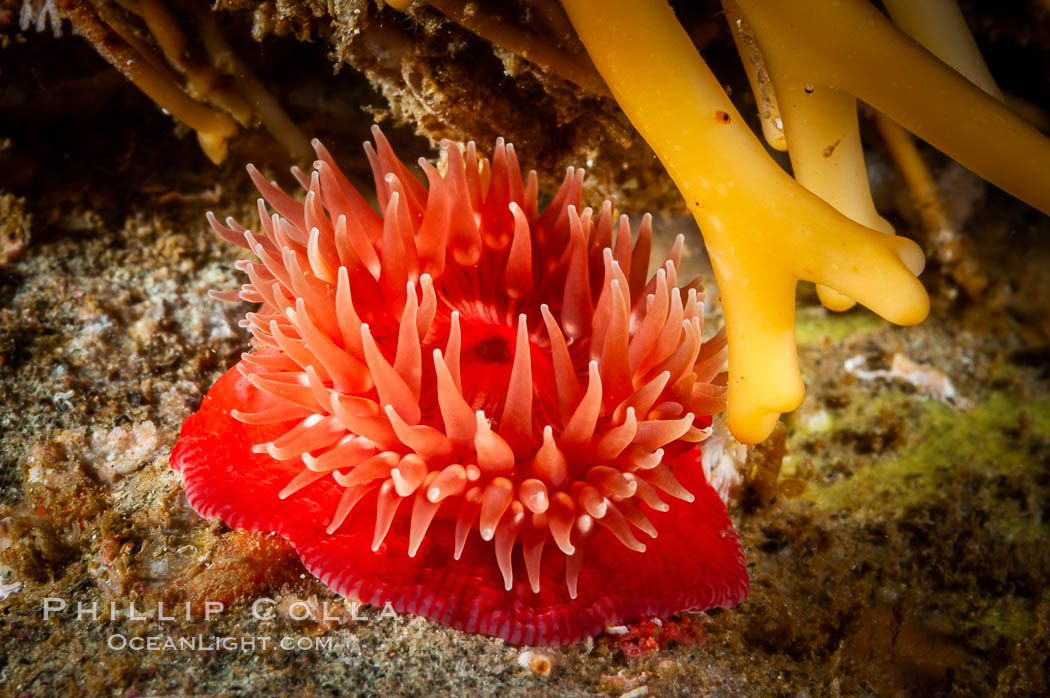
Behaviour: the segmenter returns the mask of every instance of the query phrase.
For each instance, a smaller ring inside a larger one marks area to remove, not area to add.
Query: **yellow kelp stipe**
[[[915,324],[928,314],[929,299],[914,275],[922,269],[923,254],[913,242],[856,224],[793,180],[769,156],[741,118],[665,2],[621,0],[596,3],[585,0],[564,0],[563,4],[595,64],[629,119],[654,149],[685,198],[704,235],[722,297],[730,351],[728,424],[736,438],[752,444],[768,436],[781,412],[795,409],[804,397],[797,361],[794,336],[795,285],[800,278],[823,284],[857,300],[894,323]]]
[[[667,4],[659,0],[563,0],[563,5],[593,61],[630,120],[655,151],[685,197],[704,235],[722,295],[730,347],[729,426],[739,440],[751,443],[764,439],[782,412],[796,408],[804,394],[794,346],[794,293],[797,280],[811,280],[843,295],[821,294],[830,307],[844,307],[853,298],[897,324],[913,324],[924,319],[930,302],[916,278],[925,260],[915,243],[854,222],[884,228],[865,191],[852,99],[860,98],[978,174],[1044,212],[1050,211],[1050,185],[1044,174],[1050,161],[1050,141],[995,99],[914,42],[866,0],[735,0],[735,6],[749,25],[749,35],[738,37],[745,60],[764,57],[765,78],[757,68],[754,79],[797,100],[813,98],[813,105],[784,107],[788,96],[777,93],[788,148],[809,191],[781,170],[742,121]],[[845,135],[840,142],[823,144],[821,137],[837,131]],[[814,162],[827,151],[832,162]]]
[[[941,20],[931,11],[937,6],[949,7],[944,1],[911,4],[927,6],[923,11],[895,12],[902,3],[886,3],[894,17],[921,42],[930,46],[928,52],[866,0],[736,0],[767,60],[778,55],[777,72],[788,74],[805,84],[833,87],[859,98],[982,177],[1043,212],[1050,212],[1050,180],[1045,176],[1050,162],[1050,140],[983,89],[995,86],[970,65],[975,58],[960,44],[968,35],[953,22],[934,30],[932,24]],[[653,12],[660,3],[631,3],[634,11]],[[933,54],[958,65],[961,74]],[[977,87],[964,74],[979,83]]]

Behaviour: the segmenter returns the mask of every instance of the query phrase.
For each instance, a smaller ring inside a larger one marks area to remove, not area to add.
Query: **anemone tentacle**
[[[644,218],[635,243],[627,216],[614,220],[611,203],[580,210],[583,170],[570,168],[561,187],[545,211],[537,206],[534,172],[523,181],[512,145],[498,141],[491,162],[446,141],[447,167],[443,174],[421,160],[428,184],[420,184],[375,127],[375,148],[368,147],[381,214],[374,213],[318,141],[313,172],[296,174],[308,192],[301,204],[249,167],[261,195],[259,232],[208,216],[216,233],[252,252],[259,261],[240,264],[250,282],[218,297],[262,304],[244,320],[256,346],[237,367],[251,385],[275,400],[262,412],[232,412],[242,423],[286,425],[252,449],[283,462],[299,462],[301,470],[279,493],[290,499],[328,479],[343,489],[326,530],[335,535],[357,505],[373,501],[376,517],[372,550],[378,550],[395,520],[408,521],[410,558],[416,554],[434,520],[447,520],[456,526],[456,559],[473,534],[489,543],[507,589],[512,589],[516,554],[534,592],[539,592],[540,568],[555,549],[565,557],[564,582],[574,599],[587,538],[600,526],[631,550],[645,551],[644,540],[660,534],[645,512],[667,510],[663,496],[692,500],[666,463],[708,436],[709,416],[725,407],[725,334],[704,341],[702,291],[678,288],[681,237],[653,276],[648,276],[651,220]]]

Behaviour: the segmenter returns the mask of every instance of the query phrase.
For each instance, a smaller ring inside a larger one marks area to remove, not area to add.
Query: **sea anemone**
[[[710,416],[724,407],[726,344],[723,332],[703,342],[703,300],[698,281],[680,288],[677,279],[684,240],[677,238],[665,262],[649,277],[651,218],[644,217],[634,245],[629,221],[605,201],[597,214],[579,207],[584,172],[571,167],[551,203],[540,212],[534,171],[523,181],[513,147],[498,140],[490,165],[469,143],[465,153],[445,142],[446,172],[420,158],[428,186],[419,183],[374,127],[375,147],[365,144],[375,179],[380,216],[347,180],[320,142],[311,174],[292,169],[307,193],[300,204],[250,166],[248,171],[261,193],[259,233],[208,217],[218,235],[253,252],[259,261],[237,263],[250,282],[218,297],[262,304],[243,323],[254,336],[254,349],[212,387],[197,413],[186,421],[170,462],[184,475],[189,503],[203,516],[219,516],[233,527],[272,531],[289,538],[308,570],[345,596],[522,644],[570,643],[644,614],[661,616],[687,609],[735,605],[749,589],[741,546],[723,505],[704,478],[698,445],[710,432]]]

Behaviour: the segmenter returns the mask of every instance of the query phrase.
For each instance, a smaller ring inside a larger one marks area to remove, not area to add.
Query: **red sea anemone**
[[[446,173],[420,158],[428,187],[417,181],[375,128],[376,149],[367,144],[381,215],[354,189],[319,142],[313,173],[294,172],[308,193],[300,204],[249,167],[260,193],[261,232],[208,218],[220,236],[251,251],[260,261],[238,263],[251,282],[219,297],[262,304],[245,317],[255,348],[217,382],[184,426],[170,462],[184,475],[189,502],[203,516],[219,516],[232,527],[278,532],[293,543],[307,569],[343,596],[422,615],[457,628],[530,644],[574,642],[645,614],[663,616],[685,609],[735,605],[749,592],[743,553],[726,511],[704,477],[697,444],[709,434],[710,415],[724,407],[724,335],[703,342],[703,302],[697,286],[678,287],[679,237],[665,263],[648,279],[651,221],[644,218],[634,247],[626,215],[614,222],[611,203],[579,212],[583,172],[571,168],[549,207],[539,212],[535,172],[523,182],[513,147],[498,140],[491,163],[447,143]]]

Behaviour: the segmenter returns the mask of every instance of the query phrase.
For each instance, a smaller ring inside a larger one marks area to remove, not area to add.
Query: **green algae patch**
[[[1050,399],[1023,400],[1001,391],[987,393],[969,406],[961,408],[894,388],[871,394],[871,384],[858,384],[848,405],[833,413],[828,448],[811,462],[816,481],[803,496],[824,511],[849,512],[863,520],[896,518],[911,508],[934,499],[968,479],[986,483],[998,476],[1023,475],[1027,469],[1037,467],[1032,454],[1046,450],[1050,425]],[[994,524],[1015,539],[1033,539],[1048,533],[1046,524],[1028,512],[1004,504]],[[796,440],[807,436],[797,433]]]
[[[870,333],[890,326],[889,323],[865,308],[859,306],[849,311],[839,313],[831,312],[819,305],[813,306],[799,307],[797,311],[796,328],[796,340],[799,345],[818,345],[825,339],[837,343],[857,334]]]
[[[978,626],[989,632],[992,638],[1004,636],[1016,641],[1021,641],[1031,637],[1036,628],[1037,619],[1032,601],[1011,596],[1007,596],[997,600],[980,618]]]

